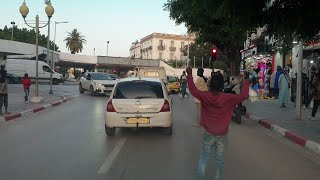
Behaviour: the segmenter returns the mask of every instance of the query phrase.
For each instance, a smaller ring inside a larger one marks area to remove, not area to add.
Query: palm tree
[[[83,38],[86,36],[82,36],[78,30],[74,28],[72,32],[68,32],[68,36],[63,40],[66,42],[66,46],[71,52],[71,54],[73,54],[77,53],[82,52],[83,48],[83,43],[84,45],[87,41]]]

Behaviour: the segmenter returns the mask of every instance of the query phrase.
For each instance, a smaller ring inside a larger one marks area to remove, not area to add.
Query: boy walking
[[[25,101],[27,102],[28,100],[30,88],[31,83],[31,79],[29,78],[27,73],[25,73],[23,80],[22,78],[22,83],[24,88],[25,96]]]

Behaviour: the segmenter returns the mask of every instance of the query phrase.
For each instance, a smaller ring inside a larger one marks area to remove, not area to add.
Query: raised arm
[[[201,101],[201,93],[203,93],[202,91],[198,90],[198,87],[197,89],[193,80],[192,72],[192,68],[190,67],[188,67],[186,71],[187,73],[187,79],[188,87],[190,91],[191,94],[197,99]]]
[[[242,88],[240,94],[232,94],[228,95],[228,101],[231,102],[232,105],[236,105],[242,102],[246,99],[248,98],[249,92],[250,81],[248,80],[247,80],[243,81],[243,83]]]

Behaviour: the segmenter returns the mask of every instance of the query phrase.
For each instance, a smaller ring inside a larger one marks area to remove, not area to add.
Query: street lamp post
[[[13,35],[15,22],[13,21],[11,22],[12,28],[12,34],[11,39],[13,42]]]
[[[55,46],[56,40],[56,26],[57,24],[68,23],[67,21],[63,22],[59,22],[55,21],[55,25],[54,36],[54,41],[53,46],[54,44],[53,51],[51,61],[50,67],[51,65],[50,80],[50,87],[49,94],[53,94],[52,85],[53,87],[53,78],[54,62],[54,54],[56,50],[56,44]]]
[[[190,45],[189,38],[190,40],[189,34],[188,32],[188,46],[187,59],[187,67],[189,67],[189,58],[190,52],[189,54],[190,50]]]
[[[106,54],[108,57],[108,49],[109,41],[107,41],[107,54]]]
[[[24,1],[19,10],[24,20],[25,24],[32,28],[35,28],[36,30],[36,82],[35,95],[36,96],[32,97],[31,102],[35,103],[39,103],[43,101],[43,97],[39,97],[39,90],[38,71],[38,58],[39,34],[39,29],[42,28],[46,27],[49,24],[50,20],[50,19],[54,13],[54,9],[50,1],[46,1],[47,6],[45,9],[45,11],[47,15],[49,20],[48,23],[43,26],[40,26],[39,23],[39,17],[40,16],[36,15],[35,20],[35,27],[32,26],[28,24],[25,18],[26,18],[29,12],[29,9]]]

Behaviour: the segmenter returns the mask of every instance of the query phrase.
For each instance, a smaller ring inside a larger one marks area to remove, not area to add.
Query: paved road
[[[0,165],[0,180],[8,180],[42,179],[49,180],[68,180],[72,179],[83,180],[103,180],[107,179],[118,180],[174,180],[178,179],[189,180],[194,179],[200,144],[200,137],[203,130],[191,126],[195,108],[191,98],[182,100],[174,96],[174,133],[172,137],[163,135],[159,129],[153,129],[143,130],[138,133],[130,130],[118,130],[114,138],[106,137],[104,130],[104,117],[105,105],[107,97],[95,97],[85,94],[63,105],[35,116],[31,116],[19,121],[8,122],[0,124],[0,142],[1,146]],[[320,179],[320,159],[312,153],[253,124],[248,120],[242,125],[232,124],[226,161],[226,166],[224,179],[229,180],[239,179],[244,180],[281,180],[285,179],[296,180],[305,179],[312,180]],[[214,175],[212,160],[208,168],[208,179],[213,179]]]

